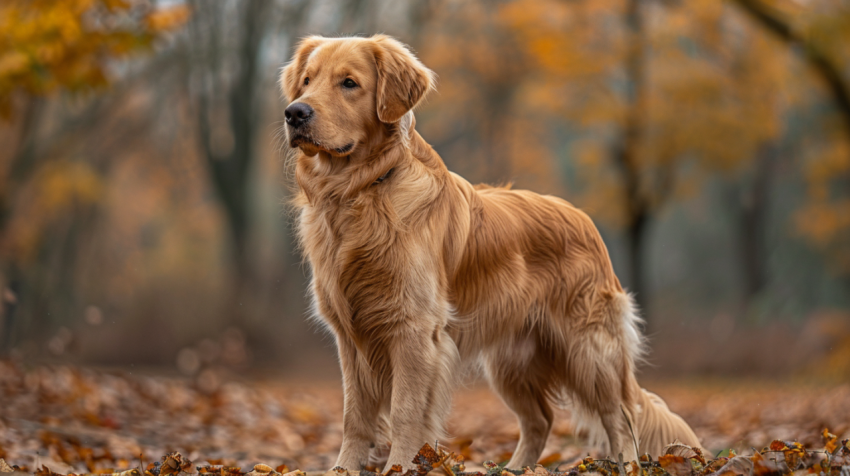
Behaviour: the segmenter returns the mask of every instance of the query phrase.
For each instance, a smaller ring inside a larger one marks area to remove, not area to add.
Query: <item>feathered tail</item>
[[[633,414],[635,429],[638,439],[641,453],[647,453],[655,457],[661,455],[664,448],[668,445],[677,441],[689,446],[702,449],[700,441],[688,424],[677,414],[671,411],[663,400],[657,395],[642,388],[638,396],[639,406]]]

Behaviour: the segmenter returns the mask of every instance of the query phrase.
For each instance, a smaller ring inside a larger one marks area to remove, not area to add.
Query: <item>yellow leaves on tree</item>
[[[36,196],[42,202],[40,208],[47,214],[51,214],[55,211],[59,210],[69,202],[74,202],[82,204],[88,204],[97,202],[102,194],[103,185],[97,172],[84,162],[57,161],[47,164],[40,169],[36,182],[38,189]]]
[[[108,84],[108,61],[150,48],[157,36],[184,23],[190,12],[184,4],[161,9],[152,9],[148,3],[134,0],[5,0],[0,6],[0,115],[8,119],[12,114],[12,98],[18,91],[31,95],[45,95],[59,88],[76,91],[98,88]]]
[[[656,178],[675,174],[679,163],[695,160],[703,171],[732,171],[746,163],[754,156],[759,144],[780,136],[782,102],[775,98],[786,96],[788,56],[776,41],[759,35],[744,24],[740,32],[747,41],[730,42],[722,23],[729,20],[722,3],[714,0],[701,0],[679,4],[674,8],[647,8],[644,18],[646,32],[645,57],[647,76],[646,109],[639,111],[645,136],[638,147],[637,159],[645,179],[644,193],[651,204],[658,201],[657,190],[665,188]],[[630,46],[623,24],[626,2],[622,0],[603,0],[591,2],[543,2],[522,0],[505,5],[501,17],[520,33],[528,53],[546,74],[538,88],[541,108],[558,109],[563,116],[585,129],[585,139],[572,145],[587,174],[595,167],[610,168],[610,161],[602,159],[611,141],[611,132],[622,128],[626,118],[630,85],[623,82],[622,73]],[[583,197],[586,204],[607,202],[611,194],[599,186],[590,192],[601,197]],[[696,183],[686,178],[682,184]]]
[[[157,32],[172,30],[177,28],[184,24],[188,19],[189,15],[189,9],[184,5],[153,11],[146,17],[145,22],[149,30]]]
[[[570,147],[583,182],[596,184],[573,198],[599,218],[620,226],[626,224],[630,199],[625,196],[625,186],[611,170],[631,111],[637,115],[640,126],[634,157],[640,178],[639,197],[655,209],[672,193],[682,197],[692,194],[708,174],[760,174],[758,156],[766,146],[779,144],[795,126],[787,124],[788,113],[830,98],[811,94],[821,86],[807,64],[787,44],[724,1],[696,0],[666,5],[647,5],[642,12],[643,91],[639,105],[635,100],[635,86],[626,75],[635,39],[628,34],[626,15],[629,0],[605,0],[562,2],[551,0],[519,0],[501,5],[499,19],[514,31],[539,74],[523,99],[527,108],[561,116],[580,129],[581,140],[572,140]],[[838,192],[836,178],[850,176],[850,145],[843,133],[824,134],[806,145],[802,159],[809,199],[793,220],[797,231],[827,253],[835,271],[850,271],[850,199]],[[850,8],[833,1],[799,3],[782,0],[759,0],[788,22],[792,29],[839,64],[850,65]]]
[[[503,6],[499,16],[502,21],[517,31],[531,54],[543,70],[549,73],[570,78],[575,80],[610,71],[616,64],[615,57],[622,53],[623,44],[617,36],[600,34],[607,22],[616,21],[617,12],[622,10],[622,0],[600,0],[592,2],[573,2],[568,5],[555,1],[545,0],[543,1],[521,1],[508,3]]]

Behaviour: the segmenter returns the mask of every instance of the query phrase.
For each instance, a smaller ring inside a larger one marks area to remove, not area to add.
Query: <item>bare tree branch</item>
[[[807,61],[818,75],[822,78],[828,87],[836,105],[843,117],[848,138],[850,138],[850,87],[842,76],[839,65],[835,64],[833,60],[813,42],[794,30],[791,25],[759,0],[731,0],[751,17],[776,36],[789,44],[800,46]]]

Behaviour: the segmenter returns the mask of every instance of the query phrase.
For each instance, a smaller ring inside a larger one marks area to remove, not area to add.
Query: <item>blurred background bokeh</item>
[[[194,375],[213,365],[312,377],[336,372],[332,340],[306,318],[306,268],[295,246],[287,202],[293,185],[281,128],[285,103],[276,78],[301,36],[391,34],[409,45],[439,77],[438,89],[417,112],[417,128],[450,167],[472,182],[505,183],[563,197],[590,213],[600,228],[621,281],[638,296],[651,338],[649,374],[809,376],[850,381],[850,3],[846,0],[76,0],[3,0],[0,11],[0,352],[17,359],[94,365],[167,367]]]

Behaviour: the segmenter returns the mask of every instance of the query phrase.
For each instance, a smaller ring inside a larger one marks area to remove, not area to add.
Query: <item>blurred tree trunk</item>
[[[511,182],[512,168],[505,136],[509,126],[504,119],[503,111],[511,107],[519,81],[509,83],[501,81],[496,81],[480,86],[484,96],[482,120],[480,126],[480,145],[483,155],[482,159],[484,182],[505,184]]]
[[[12,154],[5,184],[0,189],[0,238],[5,233],[15,200],[15,194],[20,183],[24,181],[34,168],[34,159],[36,155],[36,134],[44,106],[44,99],[39,97],[27,98],[22,110],[20,125],[16,147]]]
[[[270,26],[287,36],[290,47],[294,44],[296,28],[306,14],[309,2],[291,1],[282,9],[272,7],[278,5],[272,0],[247,0],[243,2],[208,2],[196,0],[193,4],[195,15],[190,25],[190,52],[196,81],[200,91],[197,97],[197,118],[202,152],[210,175],[212,188],[221,203],[230,244],[230,261],[232,280],[230,302],[225,311],[228,324],[243,326],[254,297],[252,293],[256,278],[252,260],[251,238],[252,234],[250,173],[258,155],[256,136],[262,125],[265,101],[258,94],[269,90],[264,87],[265,76],[261,59],[264,38],[269,38]]]
[[[470,137],[470,146],[472,150],[479,150],[482,155],[480,178],[486,183],[507,184],[513,182],[515,169],[511,156],[509,132],[512,128],[517,115],[504,113],[513,109],[520,86],[529,69],[529,62],[522,50],[517,47],[518,39],[508,30],[494,25],[496,19],[487,19],[477,32],[480,38],[498,52],[502,65],[498,70],[485,75],[477,86],[482,105],[477,115],[476,127],[478,137]],[[487,14],[495,16],[495,10]]]
[[[638,155],[643,133],[643,123],[646,107],[645,34],[641,11],[641,0],[630,0],[627,6],[625,19],[628,35],[628,48],[625,66],[629,87],[627,94],[626,116],[620,143],[614,154],[614,159],[624,184],[626,220],[626,235],[629,252],[629,290],[633,293],[639,306],[646,311],[648,299],[645,281],[644,263],[646,237],[651,213],[651,205],[641,188],[641,166]]]
[[[240,27],[236,34],[238,38],[235,50],[239,63],[237,73],[228,88],[213,87],[210,95],[201,94],[199,98],[198,119],[203,149],[212,185],[223,206],[232,248],[231,259],[238,287],[250,283],[249,232],[250,234],[248,175],[256,154],[255,136],[260,115],[256,94],[260,74],[258,67],[261,42],[264,34],[270,0],[249,0],[244,10]],[[224,94],[227,106],[227,120],[232,141],[230,151],[223,151],[213,145],[214,126],[211,122],[213,94]],[[205,25],[212,30],[213,35],[220,35],[219,24]],[[220,74],[217,60],[213,65],[212,75]],[[206,8],[222,8],[219,6],[213,7],[207,3]],[[214,83],[219,78],[210,78]],[[215,38],[217,44],[221,39]]]
[[[22,110],[16,150],[12,154],[6,181],[0,189],[0,242],[5,238],[19,187],[25,181],[35,166],[38,127],[41,121],[45,100],[40,97],[27,98]],[[0,256],[0,276],[6,282],[0,282],[0,302],[2,302],[2,336],[0,336],[0,356],[8,353],[14,343],[12,337],[16,327],[15,323],[23,286],[22,272],[14,256]]]
[[[745,179],[736,187],[732,197],[733,208],[738,210],[737,215],[739,235],[738,242],[743,283],[742,307],[746,310],[767,284],[767,257],[766,248],[767,232],[766,228],[770,203],[770,194],[778,159],[778,146],[774,143],[765,143],[758,151],[749,180]]]

